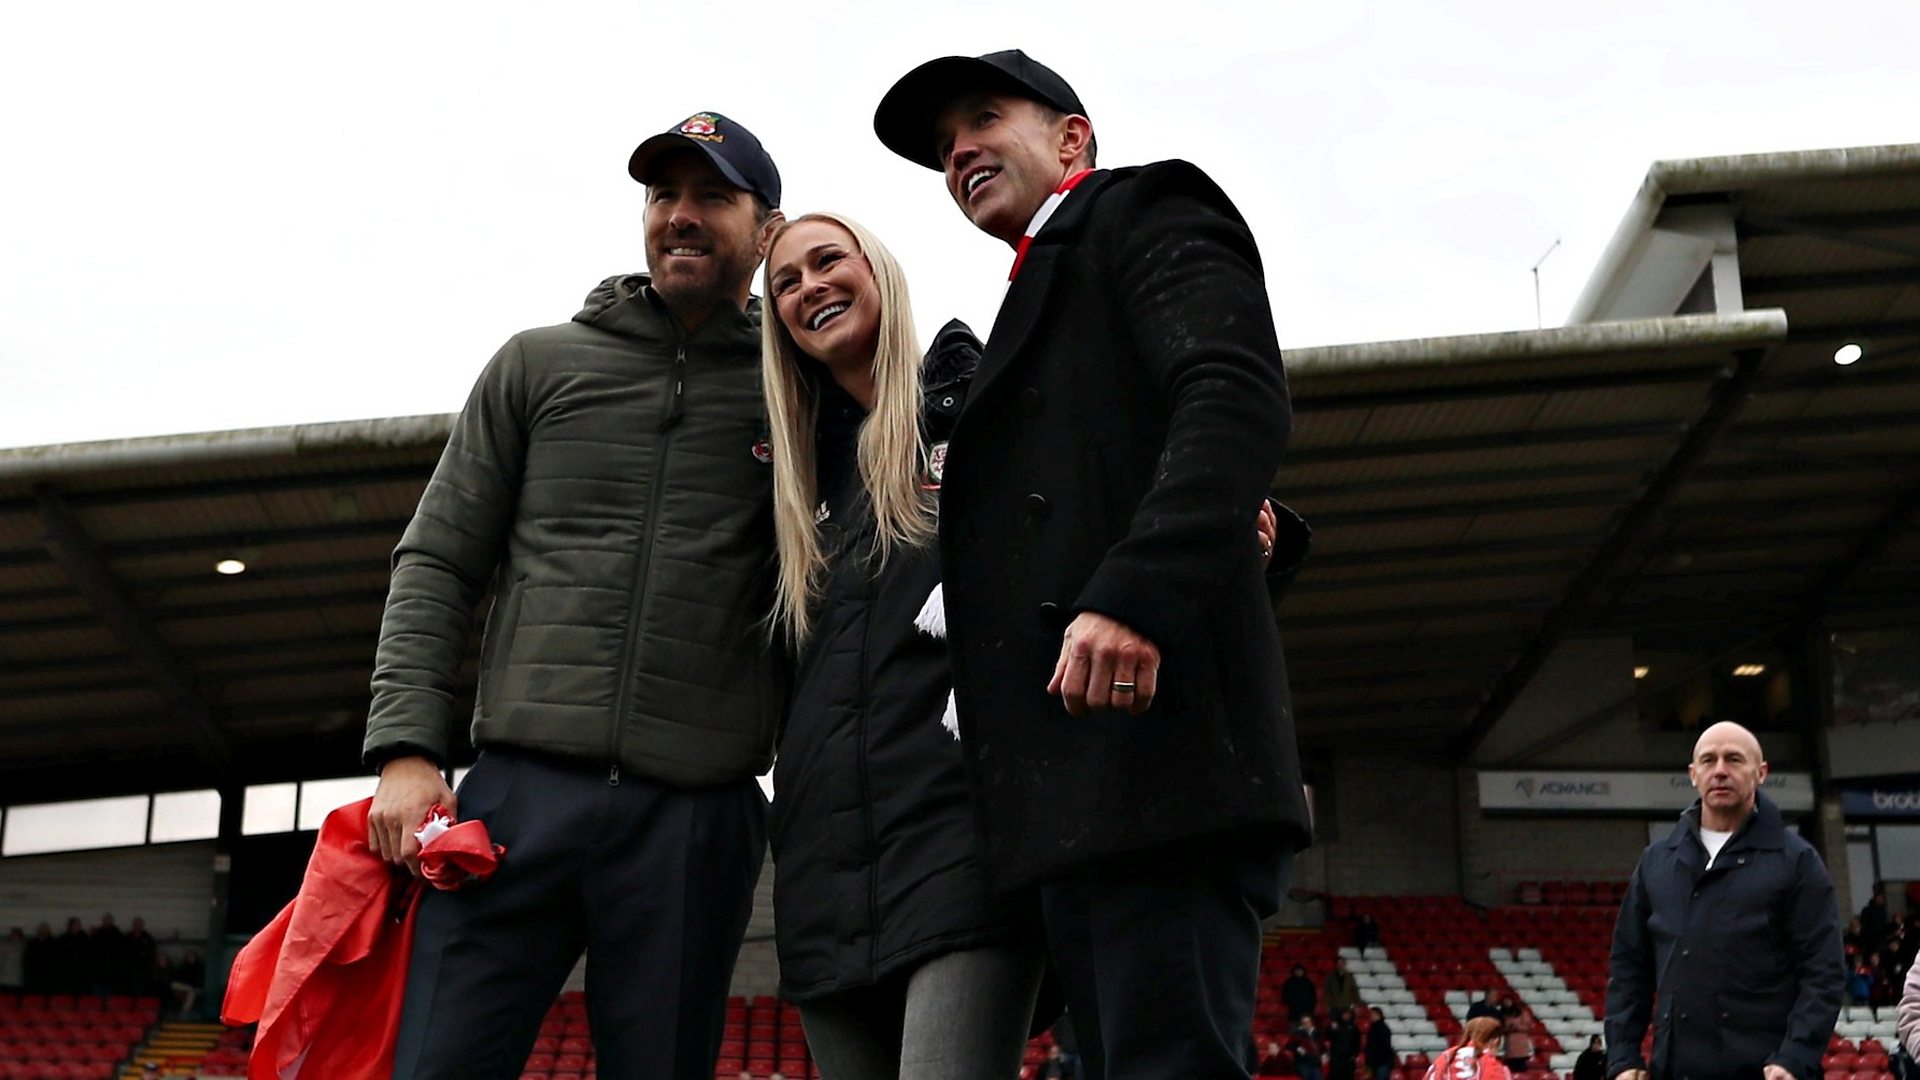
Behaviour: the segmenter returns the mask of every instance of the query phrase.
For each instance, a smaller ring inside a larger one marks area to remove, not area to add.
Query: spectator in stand
[[[1325,996],[1328,1010],[1333,1013],[1350,1010],[1360,1004],[1360,994],[1355,976],[1350,972],[1345,958],[1336,958],[1334,969],[1327,976],[1325,984]]]
[[[1258,1063],[1255,1075],[1264,1076],[1289,1076],[1294,1075],[1292,1060],[1278,1041],[1269,1039]]]
[[[1312,1018],[1310,1013],[1298,1021],[1289,1039],[1289,1048],[1292,1054],[1295,1071],[1304,1080],[1322,1080],[1322,1051],[1321,1042],[1312,1025]]]
[[[1846,984],[1846,1004],[1850,1006],[1869,1006],[1871,1002],[1877,958],[1867,954],[1861,954],[1854,959]]]
[[[1601,1036],[1595,1035],[1590,1038],[1589,1045],[1576,1060],[1572,1075],[1572,1080],[1607,1080],[1606,1071],[1606,1056]]]
[[[90,937],[81,919],[76,916],[70,918],[55,950],[51,989],[56,992],[74,994],[87,992],[91,984],[95,967],[95,954]]]
[[[1371,1072],[1373,1080],[1388,1080],[1398,1062],[1398,1057],[1393,1045],[1391,1028],[1380,1007],[1373,1007],[1371,1011],[1371,1022],[1366,1033],[1364,1056],[1365,1064]]]
[[[1536,1021],[1532,1012],[1513,1003],[1510,1007],[1515,1010],[1506,1018],[1504,1047],[1502,1055],[1509,1070],[1517,1073],[1525,1071],[1534,1054],[1534,1042],[1533,1033]]]
[[[0,939],[0,991],[19,991],[25,987],[26,955],[28,944],[24,929],[20,927],[13,927],[4,939]]]
[[[1378,947],[1381,941],[1379,924],[1371,913],[1363,913],[1357,918],[1354,929],[1354,945],[1364,953],[1368,949]]]
[[[1890,918],[1888,908],[1888,898],[1884,882],[1875,882],[1871,897],[1858,916],[1861,929],[1861,947],[1864,952],[1873,952],[1879,949],[1890,928]]]
[[[1499,1020],[1504,1024],[1506,1016],[1499,998],[1499,991],[1495,986],[1488,986],[1483,997],[1470,1005],[1467,1015],[1468,1021],[1484,1017]]]
[[[1843,936],[1843,945],[1848,955],[1852,956],[1864,951],[1864,933],[1862,920],[1856,916],[1850,920],[1849,924]]]
[[[60,945],[49,924],[43,921],[36,928],[33,936],[27,941],[24,957],[24,989],[29,992],[44,993],[52,990]]]
[[[102,996],[118,992],[125,974],[126,960],[125,936],[117,926],[112,913],[104,913],[100,923],[91,933],[91,954],[92,962],[87,992]]]
[[[1738,724],[1723,721],[1708,728],[1697,739],[1687,773],[1699,796],[1668,836],[1649,845],[1637,865],[1617,917],[1606,997],[1606,1030],[1610,1076],[1624,1080],[1737,1077],[1789,1080],[1817,1077],[1840,1010],[1845,972],[1833,884],[1819,856],[1803,837],[1788,831],[1777,806],[1760,788],[1769,770],[1755,735]],[[1653,1061],[1642,1057],[1642,1040],[1653,1024]]]
[[[1280,993],[1281,999],[1288,1011],[1289,1021],[1296,1024],[1316,1011],[1318,995],[1311,980],[1307,975],[1304,965],[1296,964],[1289,978],[1283,982]]]
[[[1328,1063],[1327,1080],[1355,1080],[1355,1065],[1361,1050],[1361,1039],[1353,1008],[1336,1010],[1331,1017],[1327,1035]]]
[[[1496,1055],[1503,1031],[1502,1020],[1493,1016],[1478,1016],[1468,1020],[1458,1043],[1444,1052],[1432,1062],[1425,1076],[1427,1080],[1511,1080],[1511,1073]]]
[[[187,950],[179,961],[172,966],[172,980],[170,984],[180,1016],[190,1016],[206,979],[205,965],[195,950]]]
[[[1898,975],[1893,964],[1889,963],[1884,955],[1875,955],[1870,960],[1870,985],[1868,1004],[1877,1009],[1895,1005],[1900,995]]]
[[[131,922],[124,941],[125,958],[125,976],[122,982],[121,992],[139,995],[151,992],[155,985],[158,950],[155,940],[146,928],[143,917],[135,917]]]
[[[1920,1062],[1920,963],[1911,966],[1906,977],[1903,993],[1898,1008],[1896,1031],[1899,1045],[1905,1049],[1909,1058]]]

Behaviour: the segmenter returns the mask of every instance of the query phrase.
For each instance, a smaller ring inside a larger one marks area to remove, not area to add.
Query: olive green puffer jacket
[[[523,332],[505,344],[479,378],[393,560],[393,575],[379,642],[364,755],[370,764],[413,752],[444,761],[471,612],[491,582],[497,595],[486,627],[472,734],[476,747],[503,745],[577,758],[684,788],[725,784],[766,771],[786,690],[785,661],[762,628],[772,584],[771,476],[759,384],[757,302],[744,314],[725,305],[694,334],[684,338],[641,274],[603,281],[571,323]]]

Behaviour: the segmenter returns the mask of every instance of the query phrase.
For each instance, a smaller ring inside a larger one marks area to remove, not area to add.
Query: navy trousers
[[[1081,1080],[1244,1080],[1250,1075],[1246,1058],[1257,992],[1261,921],[1277,910],[1289,878],[1294,853],[1282,838],[1266,831],[1222,834],[1105,859],[1039,888],[1050,957],[1065,993],[1082,1061]]]
[[[492,749],[484,751],[458,791],[460,817],[484,821],[494,841],[508,849],[501,870],[487,883],[451,893],[428,890],[419,912],[396,1053],[395,1080],[517,1080],[546,1014],[584,950],[587,957],[587,1006],[599,1076],[607,1080],[710,1080],[725,1020],[727,995],[764,857],[766,803],[755,780],[719,788],[683,791],[628,776],[610,785],[607,767]]]

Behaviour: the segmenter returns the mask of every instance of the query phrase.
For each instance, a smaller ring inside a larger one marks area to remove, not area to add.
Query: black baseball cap
[[[902,158],[939,172],[940,168],[934,130],[940,113],[964,94],[983,91],[1005,93],[1044,104],[1065,114],[1089,115],[1070,85],[1054,71],[1027,56],[1023,51],[1013,48],[976,57],[948,56],[926,62],[900,78],[884,96],[875,112],[874,129],[882,143]]]
[[[649,170],[662,153],[691,146],[700,149],[730,183],[760,197],[772,208],[779,208],[782,189],[778,168],[756,137],[742,125],[716,112],[698,112],[663,133],[647,138],[634,150],[629,163],[629,173],[638,183],[649,184]]]

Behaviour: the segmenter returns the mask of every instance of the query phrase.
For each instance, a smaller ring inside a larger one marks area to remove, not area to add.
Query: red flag
[[[229,1024],[259,1023],[249,1067],[249,1080],[292,1080],[301,1076],[323,1080],[386,1080],[390,1078],[420,886],[385,862],[367,845],[370,798],[336,809],[325,819],[298,896],[236,956],[221,1016]],[[422,846],[422,875],[437,888],[453,889],[491,877],[505,851],[489,841],[484,825],[476,821],[450,826]],[[428,819],[447,816],[436,806]]]

